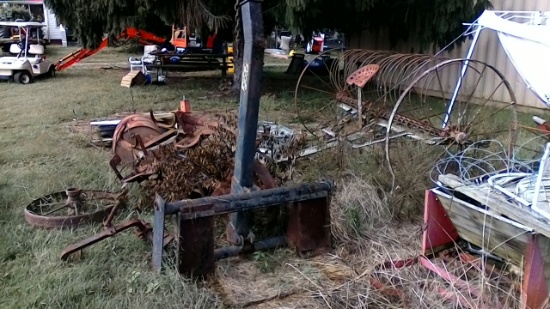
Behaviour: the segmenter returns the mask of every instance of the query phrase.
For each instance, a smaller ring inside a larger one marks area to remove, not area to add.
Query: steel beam
[[[257,129],[262,80],[264,48],[263,21],[261,1],[245,1],[240,4],[242,26],[244,35],[244,45],[240,97],[238,131],[235,159],[235,165],[232,184],[232,193],[240,193],[253,187],[253,165],[256,148]],[[240,211],[230,215],[230,225],[239,235],[246,237],[249,233],[249,216],[244,212]],[[241,245],[239,239],[241,238],[228,237],[230,241],[237,245]]]
[[[265,207],[285,204],[291,202],[299,202],[314,199],[327,197],[332,189],[333,185],[330,181],[316,183],[296,185],[291,187],[281,187],[270,189],[211,197],[177,201],[172,203],[166,203],[159,197],[157,197],[157,204],[165,204],[165,215],[175,214],[179,212],[183,214],[186,219],[193,219],[250,210]]]

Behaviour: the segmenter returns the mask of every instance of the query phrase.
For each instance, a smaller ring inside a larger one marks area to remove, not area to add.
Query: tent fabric
[[[494,30],[498,33],[499,40],[505,51],[516,69],[530,89],[550,108],[550,25],[543,25],[523,24],[501,18],[494,12],[490,11],[485,11],[480,17],[477,22],[480,26]]]

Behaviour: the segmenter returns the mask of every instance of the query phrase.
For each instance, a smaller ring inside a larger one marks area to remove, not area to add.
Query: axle
[[[453,140],[460,144],[464,144],[468,138],[468,134],[455,126],[449,126],[444,129],[440,129],[433,126],[428,123],[417,120],[397,113],[394,118],[397,123],[413,129],[417,129],[432,136],[436,137],[452,139]],[[367,101],[363,101],[363,117],[389,119],[391,114],[387,109],[375,106],[376,102]],[[337,94],[337,100],[350,105],[354,105],[357,103],[355,99],[350,97],[345,94]]]

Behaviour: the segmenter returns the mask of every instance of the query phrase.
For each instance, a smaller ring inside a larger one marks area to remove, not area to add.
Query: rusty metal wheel
[[[515,95],[509,83],[497,69],[481,61],[462,59],[450,59],[437,64],[418,75],[403,90],[388,118],[385,138],[389,138],[393,131],[408,131],[412,137],[432,145],[430,152],[434,155],[434,160],[447,156],[455,156],[474,144],[479,153],[470,152],[470,156],[480,156],[492,152],[492,147],[498,144],[507,146],[503,155],[511,158],[518,136],[518,125]],[[386,139],[386,158],[394,178],[390,149],[391,141]],[[500,167],[494,166],[495,169],[506,168],[507,162],[503,161]],[[465,68],[466,75],[462,79],[460,73]],[[493,151],[504,152],[501,147]],[[459,86],[454,89],[460,79]]]
[[[125,193],[117,194],[103,191],[72,189],[71,188],[65,191],[52,193],[41,197],[34,200],[26,206],[24,212],[25,220],[30,224],[36,227],[45,228],[65,228],[76,227],[93,222],[101,222],[108,216],[113,208],[118,205],[120,206],[125,203]],[[79,194],[72,194],[77,191]]]

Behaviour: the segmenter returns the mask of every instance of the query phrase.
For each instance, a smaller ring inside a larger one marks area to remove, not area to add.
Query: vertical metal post
[[[255,153],[255,144],[257,136],[257,129],[262,80],[264,49],[263,24],[261,0],[250,0],[242,2],[240,7],[244,38],[244,44],[240,98],[238,130],[234,175],[231,192],[236,193],[243,192],[244,188],[252,188],[253,164]],[[229,240],[235,244],[240,245],[240,237],[232,237],[240,235],[246,237],[249,233],[248,217],[243,211],[230,215],[230,230],[236,231],[238,235],[227,235]]]
[[[476,28],[472,42],[466,56],[467,61],[465,61],[462,67],[459,79],[456,85],[452,96],[449,102],[449,105],[446,112],[442,126],[444,129],[447,125],[451,114],[457,97],[469,64],[469,60],[473,54],[476,45],[482,28],[480,25],[476,25]]]
[[[357,87],[358,91],[358,104],[357,108],[358,122],[359,128],[360,130],[363,126],[362,111],[362,89],[361,87]]]
[[[155,201],[153,233],[153,244],[152,261],[153,271],[160,273],[162,269],[162,259],[164,239],[165,217],[165,207],[166,203],[161,197],[157,195]]]

